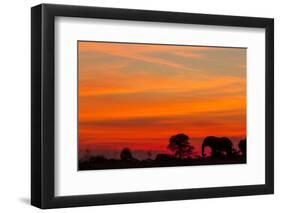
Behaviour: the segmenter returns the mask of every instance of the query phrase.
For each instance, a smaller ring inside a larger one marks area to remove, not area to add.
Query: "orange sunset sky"
[[[246,136],[246,48],[226,48],[191,46],[136,44],[121,43],[89,42],[78,41],[78,50],[79,85],[78,92],[78,122],[79,154],[87,149],[94,153],[109,157],[118,158],[120,151],[125,147],[130,148],[140,159],[144,153],[149,151],[153,153],[162,152],[168,152],[167,147],[170,136],[180,133],[188,134],[196,152],[200,154],[200,148],[203,138],[210,135],[230,137],[235,145]]]

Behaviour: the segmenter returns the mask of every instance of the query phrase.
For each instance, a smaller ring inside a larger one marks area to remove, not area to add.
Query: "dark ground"
[[[173,157],[160,159],[150,160],[152,159],[142,160],[132,159],[126,160],[110,159],[106,159],[101,156],[92,157],[87,160],[79,160],[78,165],[78,170],[90,170],[113,169],[137,168],[165,167],[180,166],[188,166],[209,165],[232,164],[246,164],[246,157],[241,155],[240,156],[236,156],[232,158],[214,158],[210,157],[193,159],[191,158],[183,159],[171,158]]]

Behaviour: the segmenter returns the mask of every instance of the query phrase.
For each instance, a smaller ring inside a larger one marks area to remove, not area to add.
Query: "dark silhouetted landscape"
[[[80,170],[88,170],[111,169],[134,168],[160,167],[183,166],[228,164],[239,164],[246,163],[246,139],[240,140],[238,145],[238,149],[235,149],[231,140],[226,137],[206,136],[202,142],[201,149],[201,155],[195,155],[193,145],[189,141],[189,136],[185,134],[181,133],[171,136],[167,145],[167,149],[173,154],[159,153],[152,159],[148,152],[148,158],[141,160],[134,157],[134,151],[127,147],[121,150],[120,151],[120,159],[109,159],[101,155],[92,155],[90,151],[87,151],[79,161],[78,166]],[[206,150],[207,146],[210,151],[207,155]]]

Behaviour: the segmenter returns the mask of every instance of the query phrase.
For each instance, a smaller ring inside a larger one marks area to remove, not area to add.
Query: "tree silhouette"
[[[193,154],[194,147],[189,143],[189,137],[186,135],[181,133],[181,134],[174,135],[170,137],[168,146],[166,147],[169,149],[173,152],[174,152],[174,156],[180,159],[182,159],[186,156],[191,156],[189,155]]]
[[[134,159],[131,152],[129,148],[125,148],[121,151],[120,155],[120,159],[124,161],[126,161]]]

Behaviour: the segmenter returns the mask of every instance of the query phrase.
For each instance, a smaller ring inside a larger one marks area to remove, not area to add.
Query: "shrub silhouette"
[[[133,160],[134,159],[132,153],[129,148],[125,148],[121,151],[120,155],[120,159],[124,161]]]
[[[203,140],[202,147],[202,157],[205,157],[205,149],[206,147],[210,147],[212,151],[211,152],[211,156],[214,158],[221,157],[225,156],[225,157],[231,157],[232,155],[233,145],[230,139],[225,137],[221,137],[209,136]],[[225,151],[226,155],[226,156],[224,154]]]
[[[170,137],[168,146],[166,147],[169,149],[173,152],[174,152],[174,156],[180,159],[182,159],[186,156],[189,156],[193,154],[194,147],[189,143],[189,137],[186,135],[181,133]]]

